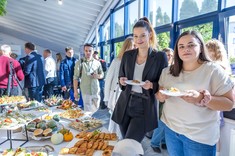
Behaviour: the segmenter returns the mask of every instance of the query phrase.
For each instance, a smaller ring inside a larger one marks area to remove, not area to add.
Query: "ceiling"
[[[99,25],[106,19],[109,14],[111,8],[112,8],[117,4],[118,0],[63,0],[63,4],[61,5],[58,4],[58,0],[8,0],[7,7],[7,14],[0,18],[0,32],[10,35],[23,40],[33,42],[37,45],[48,48],[57,52],[64,51],[64,47],[71,46],[76,50],[86,42],[91,42],[94,38]]]

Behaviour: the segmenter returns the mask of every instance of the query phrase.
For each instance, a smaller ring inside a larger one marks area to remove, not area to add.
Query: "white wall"
[[[21,56],[18,56],[17,60],[18,59],[23,56],[25,56],[24,48],[24,44],[27,42],[31,42],[29,41],[25,41],[14,37],[3,33],[0,33],[0,45],[6,44],[11,45],[20,45],[21,47]],[[36,48],[39,53],[42,54],[43,50],[46,49],[46,48],[36,45]]]

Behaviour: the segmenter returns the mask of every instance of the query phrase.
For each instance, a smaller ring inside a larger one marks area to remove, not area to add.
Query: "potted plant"
[[[6,10],[7,0],[0,0],[0,16],[4,16],[6,14]]]

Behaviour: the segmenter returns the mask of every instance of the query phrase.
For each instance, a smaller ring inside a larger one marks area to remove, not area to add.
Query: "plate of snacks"
[[[126,80],[126,82],[125,80],[126,84],[130,85],[134,85],[141,86],[145,84],[145,82],[137,80]]]
[[[163,90],[159,90],[161,93],[169,96],[177,96],[175,97],[180,96],[184,96],[186,93],[182,91],[181,91],[178,89],[174,87],[171,87],[171,88]]]

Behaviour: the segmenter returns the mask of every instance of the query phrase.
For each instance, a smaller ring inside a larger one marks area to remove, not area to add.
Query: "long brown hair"
[[[125,51],[130,50],[134,43],[133,42],[133,37],[130,36],[125,39],[123,44],[121,48],[117,57],[117,58],[121,60],[123,55]]]
[[[55,55],[59,57],[57,58],[56,62],[61,62],[62,61],[62,57],[60,53],[58,53]]]
[[[150,42],[150,45],[151,47],[156,49],[157,47],[157,41],[155,32],[150,22],[147,17],[143,17],[141,18],[137,21],[133,27],[133,31],[134,29],[135,28],[142,27],[146,29],[147,31],[148,29],[148,32],[152,34],[152,35],[149,42]]]
[[[178,51],[178,43],[181,38],[182,37],[188,35],[190,35],[197,39],[200,45],[200,49],[201,53],[199,55],[198,62],[201,63],[205,62],[210,61],[210,60],[206,54],[206,50],[204,42],[202,37],[201,34],[193,30],[188,30],[190,31],[186,31],[181,34],[178,38],[175,44],[174,53],[174,63],[175,64],[171,65],[170,70],[170,74],[171,74],[176,77],[179,76],[180,72],[182,71],[183,65],[183,61],[180,59]]]

